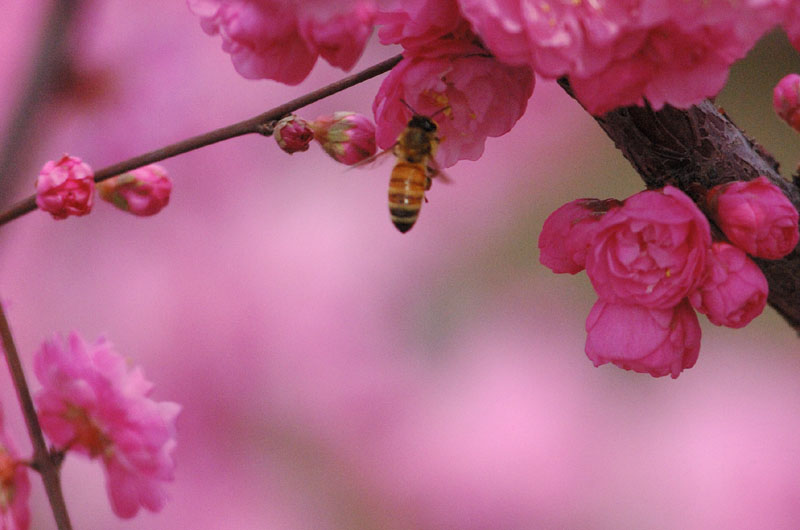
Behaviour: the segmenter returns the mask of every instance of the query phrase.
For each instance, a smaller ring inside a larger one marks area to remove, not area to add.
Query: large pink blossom
[[[557,209],[545,220],[537,243],[540,250],[540,262],[556,273],[566,273],[575,274],[585,269],[586,255],[591,246],[594,236],[601,226],[599,222],[609,209],[623,205],[618,200],[579,199],[570,202]]]
[[[710,228],[707,220],[691,199],[676,188],[667,185],[663,190],[641,192],[627,199],[623,207],[612,210],[603,217],[586,259],[587,273],[600,298],[610,302],[632,303],[652,308],[668,309],[678,304],[699,282],[704,271],[707,251],[711,244]]]
[[[379,148],[390,149],[413,115],[403,100],[418,113],[432,117],[439,127],[438,133],[441,140],[436,158],[441,166],[448,167],[460,160],[477,160],[483,152],[486,138],[506,134],[523,114],[533,90],[534,80],[531,70],[526,66],[517,67],[505,65],[489,55],[484,49],[467,40],[442,40],[435,45],[421,50],[400,62],[383,81],[373,104],[377,128],[377,141]]]
[[[780,259],[789,253],[797,246],[800,235],[798,228],[798,211],[780,189],[764,175],[750,181],[736,181],[717,186],[710,191],[709,198],[713,215],[719,226],[731,242],[753,256],[768,259]]]
[[[762,312],[766,304],[768,289],[767,281],[760,269],[741,249],[725,242],[714,242],[709,252],[706,272],[702,282],[689,298],[693,307],[707,316],[712,323],[735,328],[742,328]]]
[[[299,83],[308,75],[320,55],[333,66],[348,70],[353,67],[360,56],[371,32],[375,8],[373,0],[349,0],[334,2],[319,0],[187,0],[191,10],[201,18],[201,26],[207,34],[222,36],[222,49],[230,54],[236,70],[244,77],[250,79],[268,78],[292,85]]]
[[[642,104],[645,97],[657,110],[666,103],[684,107],[717,93],[725,82],[730,64],[744,56],[762,34],[779,21],[783,11],[782,6],[761,0],[744,0],[734,7],[726,0],[598,0],[578,2],[529,2],[525,0],[500,0],[489,2],[478,0],[459,0],[462,11],[480,37],[497,57],[512,64],[531,64],[539,75],[552,78],[567,75],[579,99],[592,113],[599,114],[621,105]]]
[[[610,362],[622,368],[661,377],[668,374],[676,379],[682,370],[693,366],[698,358],[701,334],[698,318],[686,299],[674,308],[658,309],[622,303],[610,303],[600,299],[594,305],[587,319],[586,353],[596,366]]]
[[[156,402],[149,398],[152,386],[139,367],[129,371],[126,359],[113,350],[111,344],[102,338],[93,344],[88,344],[74,331],[65,343],[59,336],[44,342],[34,358],[35,373],[42,386],[35,399],[43,429],[57,447],[82,453],[92,458],[101,458],[106,471],[108,492],[114,512],[121,518],[133,517],[141,506],[151,511],[160,511],[165,501],[164,482],[173,480],[174,464],[172,453],[175,447],[175,420],[181,406],[171,402]]]
[[[94,175],[92,169],[78,157],[71,156],[64,154],[60,159],[47,162],[41,170],[35,184],[36,190],[36,203],[38,208],[51,214],[54,219],[64,219],[70,216],[81,216],[90,213],[94,200],[95,183],[93,179]]]
[[[28,467],[21,462],[13,445],[6,434],[2,424],[2,411],[0,411],[0,530],[27,530],[30,525],[30,519],[29,500],[31,487],[28,475]]]

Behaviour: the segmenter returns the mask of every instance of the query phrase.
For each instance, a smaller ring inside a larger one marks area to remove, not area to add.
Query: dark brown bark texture
[[[736,180],[750,180],[764,174],[782,190],[796,208],[800,210],[800,180],[796,175],[792,183],[784,179],[778,172],[778,164],[763,148],[745,135],[726,114],[708,100],[685,110],[668,107],[655,111],[649,107],[626,107],[617,109],[595,119],[640,175],[648,188],[657,189],[669,184],[679,188],[698,201],[702,210],[704,204],[698,190],[709,189],[716,185]],[[754,259],[770,283],[768,302],[800,335],[800,244],[790,254],[780,260]],[[562,79],[558,82],[569,94],[573,95],[567,81]]]

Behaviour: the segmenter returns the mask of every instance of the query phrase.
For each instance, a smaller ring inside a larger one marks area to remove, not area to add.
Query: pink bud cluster
[[[101,339],[89,345],[74,331],[66,341],[57,336],[44,343],[34,357],[34,371],[42,387],[34,397],[43,430],[58,449],[73,451],[101,461],[106,474],[108,495],[114,512],[121,518],[132,518],[141,507],[154,512],[162,509],[166,498],[162,485],[174,479],[175,421],[181,407],[175,403],[154,401],[149,397],[153,384],[146,380],[140,368],[129,369],[127,360],[116,352],[108,341]]]
[[[613,200],[581,199],[562,206],[545,221],[539,240],[540,261],[557,273],[576,273],[585,269],[599,298],[587,318],[586,353],[596,366],[610,362],[623,368],[653,375],[677,377],[683,369],[692,367],[698,358],[701,333],[695,310],[705,314],[713,324],[737,328],[743,327],[763,311],[768,293],[767,281],[758,267],[747,255],[776,260],[791,252],[798,244],[798,213],[782,192],[764,176],[749,182],[735,182],[715,187],[707,194],[712,216],[730,242],[712,240],[709,222],[692,200],[677,188],[667,186],[661,190],[643,191],[621,202]]]
[[[60,159],[47,162],[43,167],[36,181],[36,203],[38,208],[51,214],[54,219],[65,219],[70,216],[83,216],[91,212],[94,202],[95,183],[94,174],[90,166],[77,157],[64,154]],[[162,166],[148,165],[101,182],[97,187],[100,197],[122,210],[138,216],[148,216],[156,214],[168,204],[173,184]]]
[[[27,466],[18,455],[16,450],[3,429],[2,422],[2,415],[0,412],[0,527],[4,530],[27,530],[30,525],[29,499],[31,490],[30,482],[27,471]]]

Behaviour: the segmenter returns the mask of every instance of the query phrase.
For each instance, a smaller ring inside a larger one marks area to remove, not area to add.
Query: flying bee
[[[391,148],[366,161],[367,163],[377,157],[387,153],[393,153],[397,159],[391,174],[388,191],[388,202],[391,220],[394,225],[400,232],[404,233],[410,230],[418,218],[423,202],[427,200],[424,193],[431,188],[432,178],[437,177],[444,181],[449,181],[439,167],[434,158],[440,139],[437,134],[438,128],[432,117],[448,109],[448,107],[439,110],[431,117],[418,114],[407,102],[401,100],[412,112],[412,117]]]

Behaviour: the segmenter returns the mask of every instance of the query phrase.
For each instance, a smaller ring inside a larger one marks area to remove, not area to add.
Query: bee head
[[[416,114],[415,114],[408,123],[408,127],[421,129],[426,132],[434,132],[437,130],[437,126],[435,122],[428,117]]]

